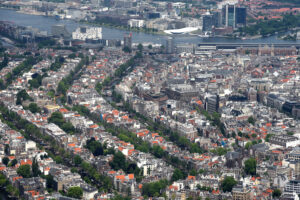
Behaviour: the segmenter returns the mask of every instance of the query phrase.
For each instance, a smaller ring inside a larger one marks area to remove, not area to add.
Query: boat
[[[205,38],[209,38],[210,36],[210,32],[204,32],[204,34],[197,35],[199,36],[197,37]]]
[[[198,27],[187,27],[179,29],[164,30],[165,33],[170,34],[177,35],[181,34],[185,34],[198,30]]]

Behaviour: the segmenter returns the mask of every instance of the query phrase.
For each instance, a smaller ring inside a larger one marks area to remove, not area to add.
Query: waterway
[[[57,24],[65,24],[69,32],[74,31],[78,27],[83,25],[72,20],[57,20],[53,17],[42,16],[25,14],[12,10],[0,8],[0,21],[9,21],[15,23],[16,25],[29,26],[44,31],[51,33],[51,26]],[[300,41],[286,41],[278,39],[276,36],[266,37],[268,38],[250,39],[243,40],[239,39],[217,38],[201,38],[197,36],[187,35],[173,35],[175,43],[197,44],[202,42],[209,43],[221,42],[224,43],[265,43],[270,44],[287,43],[291,43],[291,45],[296,43],[300,43]],[[133,42],[137,43],[144,42],[149,42],[161,44],[165,44],[165,42],[168,37],[169,36],[163,35],[150,34],[141,32],[132,32]],[[129,33],[129,31],[112,28],[102,27],[103,39],[123,39],[124,35]]]

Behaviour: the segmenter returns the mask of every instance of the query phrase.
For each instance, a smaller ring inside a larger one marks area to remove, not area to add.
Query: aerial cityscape
[[[0,200],[22,199],[27,200],[108,200],[295,200],[300,200],[300,0],[48,0],[0,0]]]

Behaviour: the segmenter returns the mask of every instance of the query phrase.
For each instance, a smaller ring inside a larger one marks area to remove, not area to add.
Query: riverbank
[[[92,22],[84,21],[79,21],[79,23],[91,25],[104,27],[116,29],[121,30],[132,32],[136,32],[138,33],[140,32],[148,34],[157,35],[159,35],[166,36],[170,34],[167,34],[162,31],[150,31],[144,28],[139,29],[135,28],[129,28],[126,26],[118,26],[113,24],[103,23]]]
[[[91,25],[96,26],[98,26],[110,28],[127,31],[140,33],[145,33],[149,34],[166,36],[167,34],[162,31],[152,31],[145,28],[128,28],[127,26],[117,25],[106,23],[101,23],[84,21],[80,21],[72,20],[74,21],[79,23]],[[22,10],[0,6],[0,8],[12,10],[22,14],[39,16],[50,17],[55,18],[55,16],[47,15],[45,13],[39,12]],[[57,20],[58,22],[61,20]],[[73,19],[69,19],[71,20]]]

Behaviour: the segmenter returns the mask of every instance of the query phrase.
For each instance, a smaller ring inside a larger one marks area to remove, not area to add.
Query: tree
[[[67,196],[73,198],[81,199],[83,195],[83,191],[82,188],[76,186],[74,187],[70,187],[67,192]]]
[[[58,112],[53,112],[49,119],[48,120],[49,123],[53,123],[60,127],[63,130],[67,133],[72,134],[76,133],[75,132],[75,127],[71,124],[73,123],[68,122],[67,123],[63,117],[62,113]]]
[[[39,167],[38,163],[34,157],[34,159],[32,163],[32,173],[33,177],[36,177],[40,175],[41,173],[39,169]]]
[[[143,47],[143,46],[140,42],[137,47],[140,53],[141,51],[142,53]]]
[[[74,53],[70,53],[72,54],[68,55],[68,59],[69,58],[73,59],[76,58],[76,54]]]
[[[277,198],[281,196],[282,193],[280,189],[275,189],[272,193],[273,198]]]
[[[249,159],[245,161],[245,166],[244,170],[246,174],[251,175],[256,175],[256,160],[253,158],[249,158]]]
[[[172,178],[171,180],[174,181],[181,180],[179,179],[184,179],[185,177],[184,173],[179,169],[176,168],[173,173]]]
[[[252,145],[252,142],[247,142],[245,146],[245,149],[249,149]]]
[[[7,157],[5,157],[2,159],[2,163],[7,166],[9,162],[9,158]]]
[[[28,107],[29,110],[33,113],[41,112],[41,108],[35,103],[30,103]]]
[[[27,90],[22,89],[24,90],[19,91],[16,96],[17,96],[17,99],[16,103],[17,105],[21,105],[23,101],[29,100],[32,101],[34,100],[28,95],[29,94],[25,91]]]
[[[152,45],[150,43],[148,46],[148,49],[152,49]]]
[[[115,153],[115,154],[112,161],[109,163],[112,168],[116,170],[123,169],[125,169],[126,159],[124,155],[120,152],[119,152]]]
[[[63,160],[61,156],[55,156],[55,158],[54,159],[57,164],[62,164],[63,162]]]
[[[103,154],[103,149],[102,145],[98,140],[97,142],[93,136],[91,139],[87,140],[86,147],[88,149],[92,152],[94,156],[104,155]]]
[[[3,187],[8,184],[8,180],[6,178],[3,174],[0,174],[0,187]]]
[[[231,136],[234,138],[236,138],[236,133],[234,132],[233,131]]]
[[[50,174],[46,176],[46,185],[48,189],[53,190],[55,189],[56,184],[52,175],[50,175]]]
[[[255,120],[251,115],[248,119],[248,122],[253,125],[255,124]]]
[[[267,134],[265,140],[267,142],[269,142],[269,139],[275,134]]]
[[[125,46],[123,49],[124,52],[127,53],[131,53],[131,49],[129,47]]]
[[[226,148],[219,147],[216,149],[212,150],[212,153],[217,154],[219,156],[225,155],[228,151]]]
[[[239,137],[243,137],[243,133],[239,131],[238,134]]]
[[[158,158],[162,158],[164,154],[164,150],[159,146],[158,145],[154,145],[153,148],[153,152],[154,156],[156,156]]]
[[[4,79],[0,79],[0,87],[1,91],[3,89],[5,89],[5,84],[3,80]]]
[[[237,181],[231,176],[226,176],[222,182],[221,185],[222,190],[225,192],[231,192],[233,187],[237,184]]]
[[[80,156],[78,155],[77,154],[74,158],[74,163],[77,167],[78,166],[82,163],[82,160]]]
[[[31,170],[30,165],[26,164],[27,165],[22,165],[17,169],[17,173],[21,176],[25,178],[27,178],[31,177]]]
[[[10,145],[6,144],[5,145],[4,151],[6,155],[9,155],[10,153],[9,146]]]
[[[13,167],[18,163],[16,159],[14,159],[9,163],[10,164],[8,165]]]
[[[67,133],[72,134],[76,133],[75,132],[75,127],[71,124],[73,123],[67,122],[66,123],[62,123],[64,124],[60,127]]]
[[[290,132],[287,132],[288,135],[294,135],[294,132],[288,131]]]
[[[63,116],[62,113],[58,112],[53,112],[48,120],[49,123],[53,123],[59,126],[62,126],[64,122]]]
[[[197,176],[197,171],[194,169],[193,168],[190,172],[190,175],[193,176]]]
[[[142,194],[148,196],[148,197],[152,197],[156,196],[156,197],[160,195],[162,189],[163,190],[168,185],[168,181],[166,180],[160,180],[160,181],[148,183],[144,184],[142,188]]]

